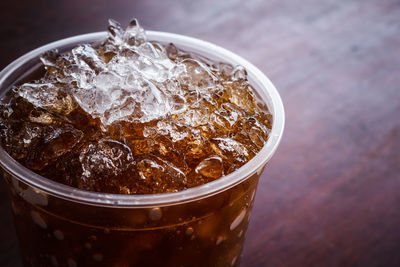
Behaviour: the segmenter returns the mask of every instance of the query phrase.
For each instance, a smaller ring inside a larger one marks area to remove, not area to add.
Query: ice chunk
[[[185,188],[186,180],[186,175],[178,168],[171,163],[160,159],[156,157],[152,157],[150,158],[146,158],[140,161],[137,166],[139,175],[143,182],[147,184],[152,187],[155,192],[164,192],[181,190]]]
[[[73,61],[71,65],[75,67],[75,75],[74,79],[79,87],[74,89],[73,94],[76,101],[83,109],[95,118],[100,118],[103,124],[108,125],[116,121],[130,121],[145,122],[160,118],[168,114],[182,110],[181,98],[164,94],[165,89],[163,83],[168,78],[169,70],[175,65],[167,56],[165,50],[146,41],[143,29],[134,21],[124,33],[119,24],[111,20],[109,30],[110,39],[119,49],[115,50],[116,55],[107,63],[103,62],[95,50],[85,45],[73,50]]]
[[[125,31],[124,36],[124,42],[129,45],[133,46],[137,46],[145,42],[147,38],[144,29],[140,26],[138,21],[136,20],[138,19],[133,19]]]
[[[244,162],[246,161],[249,154],[247,149],[245,145],[234,140],[235,139],[227,138],[213,138],[213,142],[217,143],[218,148],[213,147],[215,151],[220,156],[224,158],[228,158],[235,159],[239,161]]]
[[[204,91],[205,88],[211,89],[215,86],[215,82],[218,80],[215,76],[209,69],[209,68],[199,61],[197,60],[188,58],[178,63],[171,71],[170,77],[173,79],[177,79],[180,83],[180,84],[187,85],[189,90],[199,90]]]
[[[58,59],[60,55],[58,52],[58,50],[52,50],[45,52],[40,58],[40,59],[47,69],[50,67],[56,67],[57,65],[57,59]]]
[[[147,38],[144,29],[141,27],[136,19],[133,19],[128,26],[124,32],[119,22],[115,21],[116,20],[109,19],[108,34],[109,38],[108,40],[115,46],[137,46],[145,42]]]
[[[188,133],[184,130],[186,129],[178,129],[178,127],[174,124],[168,123],[164,121],[160,121],[157,123],[157,127],[156,132],[160,133],[158,134],[169,135],[174,143],[175,142],[182,140],[187,137],[188,137]]]
[[[113,45],[118,46],[122,44],[123,44],[123,38],[124,32],[122,28],[121,27],[120,23],[112,19],[109,19],[108,22],[109,23],[108,30],[108,41],[110,41]]]
[[[20,96],[24,98],[29,102],[36,106],[47,110],[50,112],[54,112],[64,114],[69,114],[76,106],[73,100],[70,95],[62,91],[56,84],[48,83],[40,83],[36,84],[32,83],[26,83],[20,87],[17,92]]]
[[[81,66],[85,69],[90,69],[98,73],[103,70],[105,69],[105,64],[101,58],[99,56],[96,51],[91,45],[85,44],[86,45],[81,45],[77,47],[72,50],[73,61],[77,66]]]
[[[247,72],[244,68],[243,66],[237,66],[233,69],[232,74],[234,80],[239,80],[246,81],[247,76]]]
[[[197,173],[210,178],[216,179],[224,175],[222,160],[221,158],[217,156],[213,156],[205,159],[199,163],[195,170],[196,172]]]
[[[56,159],[71,151],[76,144],[80,141],[83,136],[82,131],[76,129],[71,125],[67,124],[63,124],[48,126],[41,128],[36,127],[30,124],[25,124],[25,136],[23,140],[27,147],[26,163],[29,168],[37,170],[40,170]]]
[[[256,110],[256,104],[254,95],[251,90],[250,86],[246,82],[240,81],[230,81],[225,83],[224,82],[225,89],[224,93],[231,103],[236,105],[238,107],[242,108],[242,109],[252,113]]]
[[[80,141],[83,136],[83,132],[75,128],[70,125],[66,124],[67,125],[60,125],[51,132],[47,134],[47,135],[44,139],[44,145],[40,153],[41,157],[46,163],[51,159],[57,158],[73,150],[73,147]]]
[[[128,168],[133,162],[133,156],[131,151],[129,147],[117,141],[105,139],[101,139],[97,144],[90,144],[85,150],[81,152],[79,159],[82,165],[83,172],[82,175],[85,179],[90,181],[94,177],[104,177],[104,178],[116,176],[120,174]]]
[[[177,121],[185,125],[187,125],[193,127],[197,127],[203,125],[207,125],[209,122],[209,117],[210,115],[207,110],[202,109],[198,108],[199,109],[188,109],[183,113],[178,116]]]
[[[73,49],[71,55],[60,56],[57,60],[57,51],[49,52],[42,56],[43,63],[48,67],[53,69],[57,83],[33,84],[25,84],[20,91],[20,95],[35,105],[44,108],[54,106],[55,102],[62,100],[66,106],[65,111],[69,113],[75,101],[84,110],[94,118],[99,118],[104,125],[109,125],[116,121],[124,121],[145,123],[154,120],[160,119],[171,114],[184,113],[188,108],[197,106],[202,99],[211,99],[211,94],[221,89],[217,84],[218,79],[212,71],[198,59],[186,58],[176,62],[172,61],[168,56],[168,51],[161,46],[147,41],[144,31],[135,19],[124,32],[118,22],[110,20],[108,45],[105,46],[113,51],[114,56],[106,62],[102,52],[87,44],[81,45]],[[187,113],[186,125],[201,125],[207,123],[208,119],[204,116],[205,112],[198,110],[192,110]],[[64,100],[60,98],[60,92],[66,92],[69,97]]]

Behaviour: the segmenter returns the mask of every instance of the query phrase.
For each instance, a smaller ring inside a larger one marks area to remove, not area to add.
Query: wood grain
[[[229,1],[122,1],[80,1],[76,0],[48,1],[18,1],[3,0],[0,4],[0,31],[1,39],[0,68],[4,67],[14,59],[32,49],[49,42],[72,35],[103,30],[110,16],[126,25],[131,17],[137,17],[146,29],[166,31],[197,37],[225,47],[251,61],[270,77],[280,92],[285,105],[287,122],[284,136],[281,145],[265,171],[259,185],[241,266],[400,266],[400,24],[400,2],[396,0],[327,0],[281,1],[277,0]],[[0,193],[0,266],[19,266],[18,251],[7,196],[1,183]]]

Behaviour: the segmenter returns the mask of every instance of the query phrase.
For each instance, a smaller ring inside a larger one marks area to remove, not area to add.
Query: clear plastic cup
[[[265,166],[275,151],[280,141],[284,126],[284,109],[279,95],[274,86],[263,73],[246,60],[220,47],[194,38],[168,33],[147,31],[148,39],[166,43],[173,43],[181,49],[194,52],[214,60],[243,66],[247,70],[249,80],[259,95],[265,102],[273,116],[273,123],[268,142],[253,159],[236,171],[215,181],[179,192],[147,195],[122,195],[91,192],[70,187],[39,176],[12,159],[4,150],[0,148],[0,166],[7,185],[13,212],[23,260],[25,266],[223,266],[238,266],[259,178]],[[0,95],[4,96],[11,86],[37,73],[40,66],[39,56],[47,50],[58,48],[60,52],[68,51],[79,44],[97,42],[106,38],[106,32],[99,32],[64,39],[38,48],[14,61],[0,73]]]

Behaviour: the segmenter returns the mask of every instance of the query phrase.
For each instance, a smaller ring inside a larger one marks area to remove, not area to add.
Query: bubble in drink
[[[2,145],[10,155],[27,167],[43,176],[65,184],[87,190],[110,193],[131,194],[141,194],[179,191],[215,180],[234,171],[250,160],[261,149],[268,138],[272,118],[265,105],[258,99],[247,79],[247,74],[244,68],[210,60],[182,50],[172,44],[166,45],[148,40],[144,31],[135,20],[124,31],[117,22],[110,20],[108,38],[101,44],[85,44],[77,46],[70,52],[60,54],[55,50],[46,53],[40,58],[46,70],[44,76],[15,87],[2,102],[0,112],[0,139]]]

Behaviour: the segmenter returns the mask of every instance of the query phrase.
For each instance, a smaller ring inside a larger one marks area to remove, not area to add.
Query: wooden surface
[[[36,47],[61,38],[83,33],[104,30],[109,16],[126,25],[132,17],[137,17],[146,29],[165,31],[188,35],[216,43],[237,53],[252,62],[268,75],[280,92],[286,109],[286,129],[281,145],[265,171],[259,185],[241,266],[400,266],[400,2],[396,0],[325,0],[283,1],[279,0],[219,1],[106,1],[65,0],[61,1],[21,1],[1,0],[0,5],[0,68],[4,67],[14,59]],[[19,266],[18,251],[8,200],[1,182],[0,191],[0,266]]]

